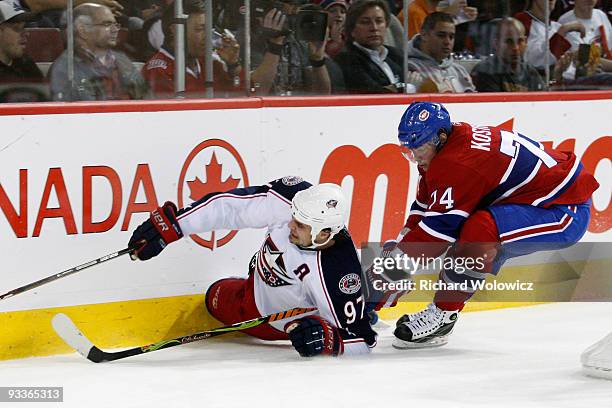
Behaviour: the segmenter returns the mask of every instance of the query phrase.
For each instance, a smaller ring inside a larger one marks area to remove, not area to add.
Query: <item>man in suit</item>
[[[347,14],[345,30],[347,39],[346,44],[346,49],[337,56],[336,60],[343,71],[347,92],[355,94],[366,93],[395,93],[403,91],[403,57],[400,50],[384,45],[384,36],[390,20],[390,14],[387,2],[383,0],[359,0],[350,6]]]

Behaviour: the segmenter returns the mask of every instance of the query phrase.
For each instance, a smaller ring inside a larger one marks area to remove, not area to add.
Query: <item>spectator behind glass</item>
[[[324,56],[324,62],[328,73],[332,94],[342,94],[346,93],[345,83],[342,70],[336,61],[325,51]],[[307,11],[324,12],[321,6],[314,4],[306,4],[300,7],[300,11]],[[328,15],[327,38],[330,39],[330,32],[329,19],[333,17],[329,14]],[[344,23],[342,23],[342,31],[344,28]]]
[[[6,1],[0,1],[0,85],[8,87],[0,91],[0,102],[28,102],[45,100],[44,92],[28,89],[18,84],[23,83],[43,82],[43,75],[33,60],[24,54],[26,43],[25,23],[34,17],[32,13],[27,13],[22,9]]]
[[[348,11],[345,31],[347,39],[346,49],[335,58],[343,72],[348,93],[395,93],[403,91],[403,56],[399,50],[393,47],[388,47],[383,44],[390,14],[385,0],[358,0],[351,5]]]
[[[579,44],[588,44],[597,43],[601,48],[603,57],[607,59],[612,59],[612,52],[610,48],[612,44],[612,26],[605,13],[601,10],[594,8],[598,0],[576,0],[574,9],[566,13],[560,17],[559,23],[564,24],[569,23],[578,22],[585,27],[585,35],[582,39],[578,32],[569,32],[564,36],[570,43],[572,52],[577,51]]]
[[[344,47],[345,43],[344,28],[346,20],[346,14],[348,7],[346,0],[314,0],[313,3],[318,5],[328,13],[328,38],[325,51],[328,56],[334,58]]]
[[[545,37],[545,13],[546,1],[549,3],[549,10],[552,11],[555,5],[556,0],[531,0],[526,11],[517,13],[514,17],[522,22],[525,28],[527,37],[527,47],[525,55],[526,61],[537,68],[541,73],[545,68],[545,61],[547,42],[550,50],[549,57],[549,61],[550,65],[555,65],[557,61],[565,52],[569,50],[571,45],[564,37],[568,32],[579,32],[582,37],[585,33],[584,26],[577,22],[562,24],[555,21],[550,22],[548,41]]]
[[[288,17],[293,17],[299,12],[299,6],[288,0],[279,0],[283,5],[282,10],[272,9],[256,22],[252,39],[252,66],[256,68],[251,77],[256,93],[263,95],[327,95],[331,93],[332,87],[326,63],[325,51],[327,38],[322,42],[307,42],[298,40],[291,29],[287,31]]]
[[[507,92],[540,91],[544,90],[544,83],[536,69],[524,61],[523,57],[526,49],[526,42],[525,29],[521,22],[509,16],[498,23],[495,54],[482,61],[475,66],[471,73],[474,84],[479,92]]]
[[[583,38],[573,32],[566,33],[565,37],[571,44],[569,55],[561,59],[555,68],[553,75],[561,88],[572,89],[594,89],[605,88],[610,89],[612,85],[612,63],[609,46],[612,29],[606,15],[600,10],[594,9],[596,0],[575,0],[575,8],[562,16],[559,22],[565,24],[580,24],[585,27],[585,34]],[[588,56],[588,60],[578,74],[576,69],[579,47],[583,44],[591,44]]]
[[[200,0],[183,0],[184,13],[188,15],[185,27],[185,67],[185,96],[191,98],[202,98],[206,96],[205,75],[204,66],[206,31],[205,22],[205,4]],[[175,26],[173,22],[174,18],[174,9],[172,5],[164,11],[162,19],[162,29],[164,33],[164,43],[157,53],[152,56],[142,69],[143,75],[149,84],[156,98],[173,98],[175,94],[174,87],[174,72],[175,68],[174,45]],[[213,51],[213,72],[215,97],[224,97],[241,95],[245,92],[240,89],[241,71],[240,48],[234,36],[223,34],[219,48]]]
[[[453,93],[474,92],[476,89],[469,74],[465,68],[454,61],[451,54],[454,45],[455,27],[452,16],[442,12],[436,12],[427,16],[423,24],[420,34],[410,41],[408,48],[408,70],[418,73],[418,79],[413,78],[410,82],[414,83],[418,92],[447,93]]]
[[[71,85],[67,70],[68,55],[67,51],[61,54],[51,67],[49,73],[52,99],[60,101],[83,100],[91,101],[96,100],[142,99],[147,95],[148,89],[142,77],[125,54],[111,49],[116,46],[119,27],[112,12],[108,7],[91,3],[84,3],[74,9],[74,80]]]

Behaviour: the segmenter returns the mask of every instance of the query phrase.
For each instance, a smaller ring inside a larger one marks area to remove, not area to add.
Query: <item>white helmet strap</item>
[[[312,249],[316,249],[323,246],[327,244],[332,240],[335,235],[335,234],[330,231],[330,234],[328,238],[322,243],[317,243],[315,242],[316,238],[320,232],[324,230],[325,228],[316,232],[312,226],[311,227],[311,236],[312,244],[309,246],[303,248]]]

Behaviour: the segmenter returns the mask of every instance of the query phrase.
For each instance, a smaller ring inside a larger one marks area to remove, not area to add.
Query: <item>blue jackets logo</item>
[[[354,273],[351,273],[341,278],[339,284],[339,288],[342,293],[349,294],[353,294],[357,292],[361,289],[361,281],[359,275]]]

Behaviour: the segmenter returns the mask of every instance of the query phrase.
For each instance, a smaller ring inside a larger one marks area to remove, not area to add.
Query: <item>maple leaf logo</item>
[[[194,201],[198,200],[209,193],[225,191],[233,189],[237,187],[241,179],[236,179],[230,176],[224,181],[222,179],[222,166],[218,161],[214,152],[213,153],[210,162],[205,166],[206,182],[202,182],[198,177],[191,181],[186,181],[190,190],[190,198]]]

